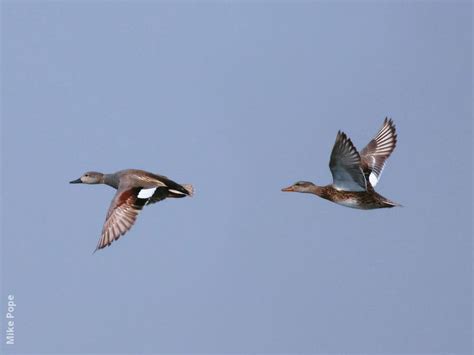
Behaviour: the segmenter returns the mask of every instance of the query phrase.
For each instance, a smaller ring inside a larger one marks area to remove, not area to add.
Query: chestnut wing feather
[[[140,192],[141,188],[132,188],[124,190],[119,189],[111,203],[107,215],[102,231],[101,236],[97,245],[96,250],[109,246],[113,241],[117,240],[129,230],[133,225],[139,213],[147,202],[149,200],[137,198],[138,193]]]

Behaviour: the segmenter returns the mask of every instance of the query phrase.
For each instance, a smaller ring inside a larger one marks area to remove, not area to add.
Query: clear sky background
[[[472,322],[472,3],[467,1],[303,2],[220,2],[2,1],[1,29],[2,119],[2,344],[4,353],[264,353],[471,353]],[[400,139],[376,190],[406,207],[371,211],[351,210],[310,195],[283,193],[279,189],[301,179],[330,184],[329,157],[337,131],[342,128],[360,149],[375,135],[386,115],[394,118]],[[147,169],[196,186],[196,197],[162,202],[144,209],[131,231],[111,247],[93,254],[114,189],[107,186],[68,185],[86,170],[112,172],[127,168]],[[4,346],[6,297],[15,294],[16,306],[15,346]]]

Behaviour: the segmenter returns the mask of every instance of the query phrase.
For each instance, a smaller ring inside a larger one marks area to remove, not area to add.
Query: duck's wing
[[[151,204],[156,203],[165,199],[168,197],[170,197],[169,195],[168,188],[163,186],[157,187],[153,194],[149,199],[146,204]]]
[[[145,205],[158,202],[168,197],[178,197],[191,196],[193,192],[192,185],[180,185],[168,179],[168,184],[162,183],[158,186],[147,188],[142,187],[126,188],[119,188],[110,205],[100,238],[95,251],[110,245],[113,241],[117,240],[129,230],[131,229],[139,213]]]
[[[96,251],[110,245],[115,240],[117,240],[129,230],[133,225],[139,213],[155,192],[156,188],[147,189],[141,188],[129,188],[127,189],[119,188],[110,205],[98,244],[97,243]]]
[[[148,200],[147,204],[155,203],[167,198],[182,198],[188,196],[192,196],[194,192],[193,186],[190,184],[179,184],[169,180],[170,184],[166,186],[161,186],[157,188],[152,197]]]
[[[379,180],[385,165],[386,161],[395,148],[397,141],[397,136],[395,126],[392,119],[385,118],[383,125],[377,134],[361,152],[361,165],[367,180],[372,186],[376,186]]]
[[[339,131],[331,154],[329,166],[333,177],[333,185],[336,189],[346,191],[367,191],[367,186],[365,177],[361,167],[361,159],[358,152],[349,138],[343,132]]]
[[[179,184],[165,176],[162,175],[145,172],[147,174],[142,174],[140,177],[141,180],[148,184],[155,184],[157,188],[153,195],[147,203],[148,204],[155,203],[160,201],[166,198],[179,198],[187,196],[192,196],[194,192],[193,186],[189,184]]]

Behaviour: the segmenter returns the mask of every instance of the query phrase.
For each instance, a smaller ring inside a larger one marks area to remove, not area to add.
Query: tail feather
[[[189,184],[181,184],[182,187],[188,192],[189,196],[193,196],[194,194],[194,189],[193,185]]]
[[[386,199],[384,202],[389,206],[387,207],[404,207],[404,206],[396,202]]]

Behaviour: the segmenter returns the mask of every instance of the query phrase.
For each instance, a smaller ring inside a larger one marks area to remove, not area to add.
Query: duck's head
[[[77,183],[94,184],[98,184],[103,183],[104,174],[103,174],[99,172],[90,171],[85,173],[79,178],[69,182],[72,184]]]
[[[315,186],[316,185],[311,182],[305,181],[299,181],[288,187],[282,189],[281,191],[286,192],[293,192],[308,193],[312,193]]]

